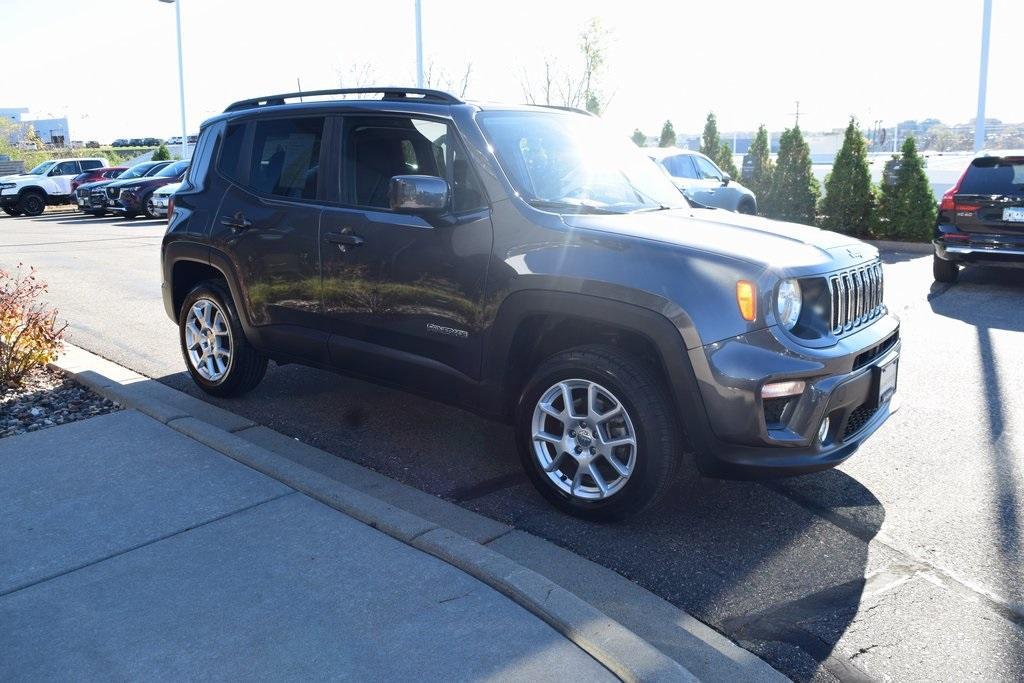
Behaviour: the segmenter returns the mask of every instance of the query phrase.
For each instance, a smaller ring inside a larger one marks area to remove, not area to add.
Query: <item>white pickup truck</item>
[[[42,214],[47,205],[67,204],[72,201],[70,185],[73,178],[83,172],[107,166],[109,162],[103,158],[69,158],[50,160],[42,163],[26,173],[0,177],[0,209],[9,216],[17,216],[21,215],[36,216]]]

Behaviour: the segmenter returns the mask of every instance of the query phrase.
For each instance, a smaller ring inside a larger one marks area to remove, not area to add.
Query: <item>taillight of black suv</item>
[[[1024,153],[1007,154],[991,153],[976,157],[970,164],[953,187],[944,194],[940,203],[934,246],[935,250],[933,268],[935,281],[947,283],[956,282],[961,265],[975,263],[1024,263]]]

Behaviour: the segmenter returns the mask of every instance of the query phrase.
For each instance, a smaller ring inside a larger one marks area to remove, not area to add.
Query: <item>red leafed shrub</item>
[[[40,298],[47,290],[46,284],[38,279],[33,268],[24,273],[20,263],[13,273],[0,269],[0,389],[7,386],[18,386],[28,372],[55,359],[62,347],[63,338],[67,325],[58,323],[56,310],[46,305]]]

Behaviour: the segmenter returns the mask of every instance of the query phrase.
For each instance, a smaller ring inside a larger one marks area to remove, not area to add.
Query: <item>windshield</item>
[[[146,163],[135,165],[124,172],[117,178],[120,180],[143,177],[153,166],[152,164]]]
[[[166,178],[171,177],[177,177],[186,170],[188,166],[188,162],[180,161],[169,165],[156,174],[156,177],[162,177]]]
[[[26,175],[43,175],[56,165],[56,161],[49,161],[40,164],[31,170],[26,173]]]
[[[526,112],[483,112],[479,119],[505,173],[516,190],[528,203],[543,209],[616,213],[688,206],[684,198],[662,170],[625,137],[609,132],[598,118],[575,114],[530,111]]]

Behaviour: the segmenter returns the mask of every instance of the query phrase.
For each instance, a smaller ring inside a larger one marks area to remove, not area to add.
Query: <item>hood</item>
[[[93,189],[105,186],[115,181],[111,179],[103,179],[105,180],[93,181],[79,184],[76,188],[80,190],[83,189]]]
[[[838,267],[836,262],[863,261],[876,255],[878,250],[853,237],[804,225],[779,221],[721,210],[686,208],[619,215],[599,215],[577,214],[562,216],[565,223],[572,227],[598,230],[636,237],[723,255],[771,268],[818,270],[822,272]]]
[[[173,194],[181,187],[183,183],[179,182],[175,182],[170,184],[165,185],[157,190],[156,189],[155,194],[165,195],[169,195]]]
[[[16,174],[11,175],[0,177],[0,182],[9,183],[13,182],[13,183],[37,180],[47,176],[42,175]]]
[[[172,182],[174,178],[170,178],[155,176],[142,177],[126,179],[117,179],[111,182],[110,186],[116,187],[137,186],[149,186],[153,184]]]

